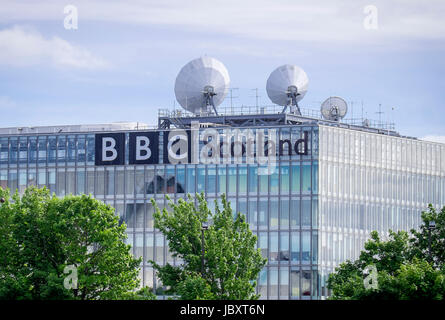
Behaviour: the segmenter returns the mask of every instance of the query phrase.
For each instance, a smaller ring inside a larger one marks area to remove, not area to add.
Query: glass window
[[[77,189],[77,194],[84,194],[85,192],[85,170],[81,169],[78,169],[77,172],[77,185],[76,183]]]
[[[80,135],[78,136],[77,137],[77,150],[76,155],[77,153],[77,161],[79,165],[81,165],[85,163],[86,159],[86,141],[85,136],[81,135]]]
[[[259,247],[261,251],[263,257],[265,258],[269,257],[267,256],[268,250],[268,233],[266,232],[260,232],[259,235]]]
[[[278,232],[271,232],[270,235],[270,245],[269,249],[270,257],[270,262],[277,262],[278,260]]]
[[[247,200],[244,198],[239,198],[238,201],[238,212],[239,212],[246,217],[247,217]]]
[[[280,200],[280,226],[282,229],[286,229],[289,228],[289,199],[284,198]]]
[[[318,162],[313,162],[312,175],[312,193],[318,193]]]
[[[277,299],[278,297],[278,268],[276,267],[271,267],[269,270],[269,298],[272,299]]]
[[[146,228],[151,229],[153,228],[154,224],[153,216],[154,212],[154,208],[152,204],[150,202],[146,204],[146,210],[147,208],[146,217],[146,225],[145,223]]]
[[[95,195],[104,195],[105,193],[105,173],[103,169],[104,168],[97,168],[96,170],[95,191]]]
[[[38,161],[39,165],[44,165],[46,164],[47,156],[47,143],[46,136],[39,136],[38,139]]]
[[[289,233],[287,232],[280,232],[280,250],[278,260],[281,261],[289,261]]]
[[[67,145],[68,149],[67,150],[67,160],[69,164],[74,164],[74,163],[76,160],[76,144],[75,137],[73,134],[72,136],[68,136]]]
[[[261,297],[266,299],[267,297],[267,268],[264,268],[260,271],[258,285],[258,290]]]
[[[55,169],[48,169],[48,185],[51,193],[56,193],[56,174]]]
[[[257,227],[257,220],[258,216],[257,205],[257,201],[258,200],[254,199],[255,200],[249,199],[249,209],[248,218],[249,224],[251,229],[256,229]]]
[[[64,164],[66,160],[66,136],[59,136],[58,139],[57,151],[58,163],[60,164]]]
[[[31,165],[35,166],[37,162],[37,138],[35,137],[30,137],[29,140],[29,165]]]
[[[123,167],[117,167],[115,173],[115,183],[116,195],[120,196],[124,195],[125,177],[125,172]]]
[[[57,170],[57,193],[56,191],[57,196],[65,196],[66,190],[65,181],[66,183],[65,175],[65,171],[64,169],[61,169]]]
[[[38,172],[38,176],[37,177],[38,179],[37,183],[39,188],[44,188],[42,187],[46,186],[46,172],[43,170],[39,170]]]
[[[135,187],[136,193],[137,195],[141,195],[145,194],[144,185],[144,169],[139,167],[140,168],[136,168],[135,173]]]
[[[314,228],[318,228],[318,200],[317,198],[313,198],[312,201],[312,227]],[[347,213],[345,212],[344,212],[345,214]]]
[[[93,196],[95,191],[94,188],[94,184],[95,176],[94,178],[95,172],[94,174],[94,169],[90,168],[92,169],[88,168],[86,174],[87,172],[87,193],[89,194],[93,194]]]
[[[196,180],[195,173],[195,168],[193,165],[187,167],[187,193],[194,195],[196,191],[195,188],[195,178]]]
[[[137,203],[136,206],[136,222],[135,227],[139,229],[143,229],[144,228],[144,224],[145,206],[143,203]]]
[[[90,165],[94,165],[95,149],[95,136],[93,135],[88,135],[87,138],[87,164]]]
[[[114,172],[114,168],[107,168],[105,172],[105,179],[106,195],[113,196],[114,196],[114,189],[115,183],[114,179],[115,175]]]
[[[7,166],[8,162],[9,150],[8,142],[8,138],[0,138],[0,166]]]
[[[313,264],[317,264],[318,256],[318,233],[317,231],[313,231],[312,236],[312,262]]]
[[[207,193],[215,193],[216,191],[216,166],[212,165],[208,165],[210,166],[207,166],[207,187],[206,189]]]
[[[172,194],[176,192],[175,187],[176,181],[175,170],[174,166],[167,166],[166,169],[166,193]]]
[[[310,232],[302,232],[302,262],[305,263],[309,263],[310,261],[310,251],[311,245],[310,236]]]
[[[267,194],[269,189],[269,184],[268,179],[269,181],[268,167],[266,166],[260,166],[258,170],[259,184],[259,192],[262,194]]]
[[[17,171],[15,170],[10,170],[9,173],[8,186],[10,190],[11,194],[13,194],[15,193],[17,188],[18,188],[18,180]]]
[[[183,166],[177,166],[176,173],[176,193],[185,193],[185,167]]]
[[[228,177],[228,188],[227,192],[231,194],[236,194],[237,190],[237,184],[236,186],[237,176],[237,170],[236,165],[231,165],[227,167]]]
[[[257,193],[258,187],[258,170],[257,166],[251,165],[249,165],[248,168],[248,172],[249,186],[248,186],[250,194],[251,193]]]
[[[278,227],[279,217],[278,200],[275,198],[270,200],[270,209],[269,213],[270,217],[270,228],[273,229],[277,229]]]
[[[247,191],[247,167],[244,165],[240,165],[238,168],[238,172],[239,188],[238,193],[241,194],[245,194]]]
[[[302,296],[310,296],[311,294],[310,288],[311,280],[311,271],[309,270],[302,270],[301,284],[301,288]]]
[[[312,270],[312,296],[314,299],[318,298],[319,294],[319,289],[318,291],[319,283],[319,278],[317,270]]]
[[[164,260],[164,236],[161,234],[156,234],[156,262],[159,264],[163,264]]]
[[[279,171],[278,167],[273,167],[272,169],[271,167],[270,182],[270,193],[273,194],[278,194],[279,190]]]
[[[217,192],[220,193],[226,193],[226,167],[224,166],[218,166],[218,188]]]
[[[266,200],[261,200],[259,201],[258,216],[258,224],[259,228],[263,229],[267,229],[268,217],[268,201]]]
[[[19,140],[19,163],[22,164],[26,164],[28,160],[28,142],[26,137],[20,137]]]
[[[301,203],[301,207],[302,227],[310,227],[311,225],[311,217],[312,213],[311,208],[311,200],[309,199],[302,199]]]
[[[300,296],[300,270],[292,267],[290,277],[291,275],[291,297],[294,298],[299,298]]]
[[[280,270],[280,299],[284,299],[284,300],[289,298],[289,268],[285,267],[281,267]]]
[[[304,162],[302,168],[302,193],[310,193],[311,191],[311,165],[312,164]]]
[[[11,137],[10,140],[10,147],[9,158],[10,166],[14,165],[12,164],[17,164],[18,158],[18,141],[16,137]]]
[[[37,184],[37,174],[35,169],[31,170],[31,168],[28,172],[28,178],[27,185],[30,186],[36,186]]]
[[[26,188],[27,177],[26,174],[26,170],[21,170],[19,171],[18,171],[19,189],[18,187],[19,191],[20,194],[24,193],[24,192]]]
[[[300,193],[300,166],[297,164],[292,164],[291,167],[291,189],[292,193],[296,194]]]
[[[299,263],[300,259],[300,233],[298,232],[292,232],[291,235],[291,261],[295,263]]]
[[[2,189],[6,189],[8,186],[8,180],[7,171],[5,170],[1,170],[0,173],[0,186]]]
[[[152,260],[153,260],[154,256],[154,235],[151,233],[146,233],[145,236],[146,247],[145,248],[145,261]]]
[[[143,234],[141,233],[136,233],[135,238],[135,257],[136,259],[142,257],[143,257],[143,249],[144,245],[143,238]],[[144,262],[143,260],[142,263]]]
[[[293,198],[291,199],[290,212],[290,224],[292,228],[299,228],[300,226],[300,200],[297,198]]]
[[[75,173],[74,168],[68,168],[66,174],[66,194],[74,194],[76,193],[75,186]]]
[[[134,211],[135,207],[133,203],[128,203],[126,204],[125,217],[125,222],[127,226],[128,229],[133,229],[135,224],[134,219],[135,216]]]
[[[134,171],[132,167],[128,168],[127,167],[126,176],[126,194],[129,196],[133,196],[134,194],[134,181],[135,183],[134,176]]]
[[[288,194],[289,192],[289,181],[290,176],[289,171],[289,165],[282,165],[280,168],[280,172],[281,172],[280,176],[281,182],[280,181],[281,189],[281,194]]]

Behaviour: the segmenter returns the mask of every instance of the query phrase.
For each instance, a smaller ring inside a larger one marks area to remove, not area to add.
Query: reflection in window
[[[301,213],[302,227],[310,227],[311,225],[311,213],[312,215],[311,208],[311,200],[307,199],[302,199]]]
[[[76,149],[75,136],[68,136],[67,147],[68,147],[67,154],[67,161],[73,165],[76,159]]]
[[[75,175],[74,168],[68,168],[66,174],[66,194],[74,194],[76,193],[75,186]]]
[[[271,167],[270,182],[270,193],[273,194],[278,194],[279,188],[279,172],[278,167],[273,167],[272,169]]]
[[[248,219],[249,225],[251,229],[256,229],[257,227],[257,221],[258,215],[257,206],[257,202],[256,198],[255,200],[250,199],[248,203],[249,203],[249,208]]]
[[[266,258],[267,258],[268,238],[268,233],[264,232],[260,232],[259,235],[259,247],[261,251],[263,257]]]
[[[0,138],[0,166],[6,166],[8,163],[9,149],[8,142],[8,138]]]
[[[257,193],[258,187],[258,169],[256,166],[250,165],[248,166],[249,186],[248,184],[249,192],[252,193]]]
[[[243,215],[247,217],[247,200],[244,198],[239,198],[238,201],[238,208],[237,212],[239,212]]]
[[[269,178],[268,171],[268,167],[266,166],[262,166],[258,168],[259,184],[259,192],[262,194],[267,194],[268,192],[269,183],[268,182]]]
[[[268,217],[268,201],[266,200],[261,200],[259,201],[258,216],[258,224],[259,228],[263,229],[267,229]]]
[[[144,223],[145,205],[142,203],[137,203],[136,206],[136,223],[135,227],[141,229],[144,227]]]
[[[105,183],[106,191],[106,195],[114,195],[114,189],[115,184],[114,177],[114,168],[107,168],[107,170],[105,172],[105,177],[106,181]]]
[[[290,212],[290,223],[292,228],[299,228],[300,226],[300,200],[297,198],[293,198],[291,199]]]
[[[198,173],[197,178],[197,193],[205,192],[205,167],[198,167],[197,170]]]
[[[266,299],[267,297],[267,268],[263,268],[260,272],[259,276],[258,287],[259,293],[262,298]]]
[[[311,249],[310,240],[310,232],[302,232],[302,262],[305,263],[309,263],[310,261],[310,247]]]
[[[145,260],[153,260],[154,256],[154,235],[151,233],[146,233],[145,236],[145,246],[146,244],[145,251]]]
[[[299,232],[292,232],[291,237],[291,260],[292,262],[299,263],[300,259],[300,236]]]
[[[142,195],[145,193],[144,186],[144,170],[141,168],[137,168],[135,171],[135,190],[136,194],[141,195]]]
[[[310,193],[311,191],[311,164],[309,163],[303,163],[302,170],[302,192],[305,193]]]
[[[95,191],[95,195],[104,195],[105,193],[104,182],[105,184],[105,173],[103,169],[101,170],[98,168],[96,172],[96,179],[95,184],[96,186]]]
[[[280,268],[280,299],[288,299],[289,297],[289,268]]]
[[[83,165],[86,160],[86,142],[85,137],[86,136],[81,135],[77,136],[77,150],[76,155],[77,153],[77,161],[79,165]]]
[[[10,190],[11,194],[13,194],[15,193],[17,188],[18,188],[18,179],[17,172],[14,170],[10,170],[9,173],[8,186]]]
[[[36,186],[37,184],[37,175],[35,169],[33,170],[29,170],[28,173],[28,178],[27,185],[30,186]],[[73,182],[74,184],[74,181]]]
[[[27,178],[26,175],[26,170],[24,171],[19,171],[18,176],[19,188],[18,186],[19,192],[21,195],[24,191],[26,187]]]
[[[227,170],[228,174],[228,188],[227,192],[233,194],[237,192],[236,178],[237,170],[236,166],[228,166]]]
[[[314,162],[313,164],[312,173],[312,192],[314,193],[318,193],[318,162]]]
[[[16,164],[18,160],[18,141],[16,137],[11,137],[10,140],[10,146],[9,159],[10,165]]]
[[[216,191],[216,166],[208,166],[207,169],[207,193],[215,193]]]
[[[35,137],[30,137],[29,140],[29,164],[32,165],[36,165],[37,159],[37,138]]]
[[[269,298],[273,299],[277,299],[278,297],[278,268],[274,267],[271,267],[269,270]]]
[[[115,172],[115,183],[116,195],[123,195],[124,193],[125,180],[125,176],[123,168],[117,168]],[[120,169],[122,170],[119,170]]]
[[[57,193],[56,191],[57,196],[64,196],[65,194],[65,181],[66,183],[65,175],[65,171],[64,169],[60,170],[61,169],[57,170]]]
[[[310,296],[311,294],[310,288],[311,278],[311,271],[309,270],[302,270],[301,285],[302,296]]]
[[[299,298],[300,296],[300,273],[299,269],[296,269],[292,268],[291,271],[291,297],[294,298]]]
[[[125,222],[127,226],[127,228],[134,228],[134,204],[132,203],[127,203],[125,213]]]
[[[146,217],[146,225],[145,223],[146,228],[152,229],[153,228],[154,220],[153,221],[154,208],[153,206],[150,202],[146,204],[146,210],[147,208]]]
[[[126,174],[126,194],[130,196],[132,196],[134,193],[134,172],[133,168],[128,168]]]
[[[287,232],[281,232],[280,235],[280,249],[278,259],[280,261],[289,261],[289,233]]]
[[[185,169],[182,165],[181,167],[178,166],[176,171],[177,187],[176,193],[185,193]]]
[[[136,259],[142,257],[143,257],[143,234],[141,233],[136,233],[135,238],[135,251],[134,249]],[[143,264],[143,261],[142,262]]]
[[[38,139],[38,161],[39,165],[43,165],[46,164],[47,156],[47,146],[46,137],[44,136],[39,136]]]
[[[87,169],[87,193],[90,194],[90,193],[94,195],[94,173],[93,169]]]
[[[93,135],[88,135],[87,138],[87,160],[88,164],[94,164],[95,148],[95,136]]]
[[[282,165],[280,169],[281,175],[280,174],[281,184],[281,194],[288,194],[289,192],[289,183],[290,179],[289,170],[289,166],[287,165]]]
[[[247,191],[247,167],[245,166],[239,166],[238,168],[238,172],[239,188],[238,193],[243,194],[245,194]]]
[[[57,153],[58,161],[59,164],[64,164],[66,160],[66,137],[64,136],[59,136],[58,139]]]
[[[224,166],[222,167],[218,167],[218,188],[217,192],[220,193],[226,193],[226,167]]]
[[[85,170],[83,169],[78,169],[77,174],[77,179],[76,183],[77,189],[77,194],[84,194],[85,192]]]
[[[270,209],[269,213],[270,217],[270,228],[273,229],[277,229],[278,227],[278,221],[279,213],[278,204],[278,200],[276,199],[272,199],[270,202]]]
[[[289,226],[289,199],[281,199],[280,204],[280,227],[284,229],[287,229]]]
[[[42,187],[46,186],[46,172],[43,170],[39,170],[37,177],[37,183],[39,188],[44,188]]]
[[[277,262],[278,260],[278,232],[271,232],[270,235],[270,245],[269,249],[270,259],[271,262]]]
[[[316,197],[312,199],[312,227],[314,228],[318,228],[318,200]]]
[[[27,138],[25,137],[20,137],[19,142],[19,163],[22,164],[26,164],[28,159],[28,145]]]
[[[56,173],[54,169],[49,169],[48,172],[48,180],[49,188],[51,193],[55,193],[56,191]]]
[[[300,166],[297,164],[292,164],[291,169],[291,175],[292,173],[291,182],[291,189],[292,193],[300,193]]]
[[[156,234],[156,238],[155,236],[156,242],[156,250],[155,255],[156,253],[156,259],[155,261],[160,264],[163,264],[164,258],[164,236],[161,234]]]
[[[176,181],[175,174],[175,170],[173,166],[167,166],[166,171],[166,193],[171,193],[169,194],[175,193],[175,187]]]
[[[193,195],[196,192],[195,187],[195,168],[194,166],[190,166],[188,167],[187,168],[187,193],[189,193]]]
[[[315,264],[317,263],[318,257],[318,233],[317,231],[313,231],[312,236],[312,263]]]

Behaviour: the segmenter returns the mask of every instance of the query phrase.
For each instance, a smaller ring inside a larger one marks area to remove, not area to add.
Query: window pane
[[[289,233],[287,232],[281,232],[280,235],[280,245],[279,260],[282,261],[289,261]]]
[[[154,209],[153,205],[151,203],[147,203],[146,206],[147,211],[146,216],[146,228],[153,228],[153,223],[154,223],[153,219]]]
[[[268,201],[266,200],[261,200],[259,201],[258,216],[259,214],[258,220],[258,224],[259,228],[263,229],[267,229],[268,217]]]
[[[75,186],[75,173],[74,168],[70,168],[66,173],[66,194],[74,194],[76,193]]]
[[[195,188],[195,168],[194,166],[191,166],[187,167],[187,193],[194,195],[196,191]]]
[[[266,299],[267,297],[267,269],[265,268],[262,269],[259,276],[258,287],[259,293],[262,298]]]
[[[247,191],[247,167],[245,166],[239,166],[238,169],[238,174],[239,188],[238,193],[240,193],[245,194]]]
[[[265,258],[267,258],[268,238],[268,234],[265,232],[260,232],[259,235],[259,247],[261,250],[262,256]]]
[[[113,195],[114,197],[114,189],[115,184],[114,173],[114,168],[107,168],[107,170],[105,172],[106,176],[105,177],[106,181],[105,182],[106,191],[106,195]]]
[[[297,164],[292,164],[291,168],[292,170],[291,175],[292,173],[292,180],[291,187],[292,193],[300,193],[300,166]]]
[[[309,163],[304,163],[302,167],[302,192],[305,193],[310,193],[311,191],[311,164]]]
[[[262,166],[258,168],[259,186],[259,192],[263,194],[267,194],[268,192],[269,183],[268,182],[269,178],[268,171],[268,167],[266,166]]]
[[[128,229],[133,229],[134,227],[134,216],[135,218],[134,211],[135,207],[133,203],[128,203],[126,204],[125,217],[125,221]]]
[[[296,198],[292,198],[294,199],[291,199],[290,212],[290,219],[291,227],[295,228],[299,228],[300,226],[300,200]]]
[[[289,268],[280,268],[280,299],[288,299],[289,297]]]
[[[312,216],[311,207],[311,200],[307,199],[303,199],[302,202],[301,214],[302,218],[302,227],[310,227],[311,225],[311,214]]]
[[[151,233],[146,233],[145,236],[146,245],[145,252],[145,260],[153,260],[154,256],[154,235]]]
[[[297,269],[292,269],[291,272],[291,297],[294,298],[299,298],[300,296],[300,271]]]
[[[215,193],[216,191],[216,166],[208,166],[207,169],[207,193]]]
[[[162,234],[156,234],[156,262],[160,264],[163,264],[164,258],[164,238]]]
[[[318,233],[317,231],[313,231],[312,236],[312,262],[313,264],[317,264],[318,256]]]
[[[286,229],[289,227],[289,199],[282,199],[280,202],[280,224],[281,228]]]
[[[115,182],[116,190],[116,195],[122,195],[124,194],[125,178],[124,170],[122,170],[116,169],[115,174],[116,184]]]
[[[311,276],[311,271],[309,270],[303,270],[302,273],[301,282],[301,286],[302,296],[310,296],[311,292],[310,290]]]
[[[282,165],[280,169],[281,173],[280,180],[281,178],[281,194],[288,194],[289,192],[289,177],[290,179],[289,170],[289,166],[287,165]]]
[[[270,193],[273,194],[278,194],[279,190],[279,171],[278,167],[273,167],[275,168],[271,168],[270,181]]]
[[[57,193],[56,191],[57,196],[64,196],[65,194],[65,181],[66,183],[65,175],[65,171],[63,170],[58,170],[57,173]]]
[[[269,298],[272,299],[277,299],[278,297],[278,268],[274,267],[271,267],[269,271]]]
[[[302,232],[302,262],[305,263],[309,263],[310,261],[310,247],[311,249],[310,240],[310,232]]]
[[[249,178],[249,192],[251,192],[256,193],[258,189],[258,168],[255,166],[250,165],[248,166],[249,174],[248,172]]]
[[[257,226],[258,211],[257,210],[257,201],[256,199],[254,200],[249,200],[249,209],[248,218],[249,224],[251,229],[255,229]]]
[[[135,170],[135,190],[137,195],[141,195],[145,194],[144,187],[144,170],[140,168],[139,168]]]
[[[85,171],[82,169],[78,169],[77,174],[77,194],[81,194],[85,193]]]
[[[270,212],[269,210],[270,216],[270,228],[273,229],[277,229],[278,227],[278,215],[279,217],[278,200],[276,199],[272,199],[270,202]]]
[[[228,169],[228,188],[227,192],[233,194],[237,192],[236,180],[236,176],[237,172],[236,166],[228,166],[227,171]]]
[[[134,172],[132,168],[128,168],[126,174],[126,194],[130,196],[133,196],[134,194]]]
[[[277,262],[278,260],[278,232],[271,232],[270,235],[270,245],[269,249],[270,253],[270,261],[273,262]]]
[[[136,206],[136,228],[138,228],[142,229],[144,226],[145,205],[142,203],[137,203]]]
[[[291,261],[297,263],[299,263],[300,259],[300,233],[298,232],[292,232],[291,237]]]

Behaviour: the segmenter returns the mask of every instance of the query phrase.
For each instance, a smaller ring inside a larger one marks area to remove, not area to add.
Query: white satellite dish
[[[283,111],[284,113],[289,105],[291,113],[301,114],[297,103],[304,97],[308,89],[308,83],[309,81],[307,75],[304,70],[297,66],[288,64],[279,67],[271,73],[267,81],[267,93],[272,102],[276,104],[284,107]]]
[[[202,57],[191,61],[184,66],[180,71],[176,79],[175,86],[175,95],[178,102],[183,108],[197,115],[204,113],[211,113],[213,109],[216,115],[216,107],[222,103],[228,91],[230,80],[228,72],[223,63],[216,59],[209,57]]]
[[[321,112],[324,119],[334,121],[340,121],[346,115],[347,111],[347,104],[345,100],[339,97],[333,96],[335,97],[330,97],[323,102],[321,106]]]

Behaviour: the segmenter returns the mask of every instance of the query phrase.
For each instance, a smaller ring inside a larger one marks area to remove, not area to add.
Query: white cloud
[[[433,142],[444,143],[445,145],[445,136],[433,135],[429,135],[421,138],[421,140],[424,140]]]
[[[72,45],[67,41],[58,37],[54,37],[50,39],[46,39],[38,32],[18,26],[7,29],[0,30],[0,64],[11,66],[26,66],[43,63],[48,63],[60,67],[68,67],[90,69],[95,69],[107,67],[108,63],[102,59],[95,56],[86,49]]]

